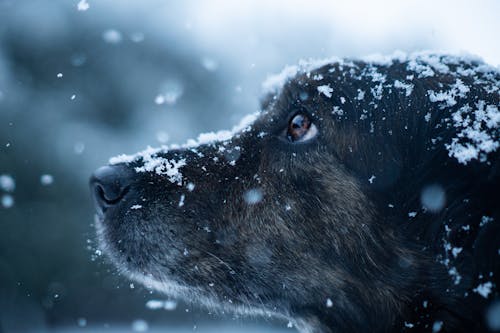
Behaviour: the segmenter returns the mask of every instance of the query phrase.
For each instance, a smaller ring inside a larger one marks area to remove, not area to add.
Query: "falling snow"
[[[129,37],[131,41],[135,43],[139,43],[143,41],[144,41],[145,37],[144,33],[140,32],[132,32]]]
[[[7,194],[3,194],[1,198],[1,204],[3,208],[11,208],[14,204],[14,199],[11,195]]]
[[[82,317],[81,317],[77,319],[77,325],[80,327],[86,327],[87,325],[87,319]]]
[[[177,307],[177,302],[173,300],[149,300],[146,304],[146,308],[153,310],[157,310],[164,309],[162,310],[172,311],[176,309]]]
[[[333,303],[331,299],[329,297],[326,301],[326,307],[330,308],[333,307]]]
[[[85,144],[82,142],[76,142],[73,147],[73,150],[75,154],[79,155],[83,153],[85,149]]]
[[[434,183],[433,185],[425,186],[421,193],[421,202],[423,207],[431,212],[435,213],[441,211],[444,207],[446,203],[446,195],[443,187]]]
[[[492,331],[500,331],[500,301],[496,300],[490,304],[486,312],[486,321],[489,327]]]
[[[165,102],[165,97],[162,95],[160,94],[155,97],[154,102],[158,105],[164,104]]]
[[[440,332],[443,326],[443,322],[441,321],[436,321],[436,323],[435,321],[433,325],[432,332],[435,333]]]
[[[14,178],[11,176],[6,174],[2,174],[1,176],[0,174],[0,190],[7,192],[12,192],[14,191],[16,186]]]
[[[90,6],[88,2],[86,1],[88,0],[80,0],[77,5],[78,12],[79,11],[86,11],[88,10]]]
[[[209,57],[203,57],[201,61],[202,66],[208,71],[212,72],[217,70],[219,66],[218,62],[215,60]]]
[[[104,31],[102,35],[103,40],[107,43],[112,44],[117,44],[121,42],[123,38],[121,32],[117,31],[119,30],[111,29],[107,29],[109,30]]]
[[[148,331],[149,327],[148,323],[144,320],[140,319],[136,320],[135,319],[132,323],[132,330],[135,332],[144,332]]]
[[[53,184],[54,180],[53,176],[49,174],[42,174],[40,178],[40,183],[45,186],[47,186]]]
[[[186,195],[182,194],[179,201],[178,206],[179,207],[180,207],[184,206],[185,196]]]
[[[252,188],[254,189],[250,189],[244,192],[243,197],[244,201],[249,205],[253,205],[259,203],[263,198],[263,194],[261,189],[257,188]]]

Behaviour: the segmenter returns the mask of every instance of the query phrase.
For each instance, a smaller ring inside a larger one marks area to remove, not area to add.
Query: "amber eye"
[[[310,119],[306,114],[302,113],[298,113],[292,117],[288,124],[287,135],[288,139],[293,142],[305,141],[313,138],[317,134],[317,130],[316,126],[312,123]]]

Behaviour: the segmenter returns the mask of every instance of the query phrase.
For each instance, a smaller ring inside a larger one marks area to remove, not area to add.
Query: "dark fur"
[[[481,100],[499,106],[499,91],[487,92],[486,85],[498,86],[499,72],[481,73],[482,86],[476,77],[457,75],[456,67],[475,68],[479,63],[449,63],[450,72],[422,78],[408,70],[406,62],[395,61],[389,66],[381,65],[369,66],[360,60],[348,66],[334,62],[308,73],[300,73],[278,93],[267,96],[262,103],[264,111],[248,131],[243,131],[228,141],[199,146],[195,149],[173,150],[159,155],[171,159],[186,158],[187,165],[181,168],[183,178],[180,186],[155,173],[135,173],[132,168],[143,165],[141,160],[113,167],[125,176],[129,190],[120,203],[107,208],[99,220],[99,233],[104,249],[119,269],[132,278],[172,295],[218,307],[252,313],[271,313],[291,319],[302,332],[430,332],[436,321],[443,321],[442,332],[480,332],[486,330],[484,312],[488,303],[498,296],[500,257],[499,152],[489,153],[487,162],[471,161],[465,166],[450,156],[444,146],[457,134],[449,116],[460,107]],[[309,113],[320,134],[309,142],[293,144],[287,141],[284,132],[290,117],[300,110]],[[455,81],[457,76],[471,89],[466,98],[457,98],[457,105],[443,110],[429,100],[427,91],[444,89]],[[364,75],[372,66],[390,82],[397,80],[408,82],[407,75],[413,74],[413,92],[407,97],[405,91],[387,85],[379,101],[369,92],[376,85]],[[424,187],[438,184],[446,193],[446,206],[434,214],[421,206],[420,195]],[[249,206],[243,199],[244,192],[256,188],[263,194],[261,202]],[[493,281],[494,289],[487,300],[472,290],[484,281]],[[443,246],[446,242],[464,249],[455,259]],[[330,98],[318,92],[317,85],[330,84],[334,90]],[[462,279],[457,285],[448,272],[454,266]],[[481,216],[489,216],[494,220],[480,228]],[[342,107],[343,115],[331,114],[334,106]],[[357,100],[358,89],[365,90],[365,99]],[[192,192],[185,188],[190,181],[196,185]],[[142,209],[130,210],[134,204],[142,204]],[[184,205],[179,207],[180,196],[185,195]],[[409,211],[418,213],[414,218],[409,217]],[[430,111],[430,122],[423,118]],[[334,306],[325,306],[328,298]]]

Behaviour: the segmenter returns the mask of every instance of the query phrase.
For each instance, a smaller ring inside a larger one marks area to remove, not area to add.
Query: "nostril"
[[[126,195],[130,189],[131,180],[132,180],[130,172],[126,167],[110,166],[104,166],[95,171],[90,180],[91,189],[96,205],[99,210],[118,204]]]
[[[104,187],[100,184],[96,184],[95,187],[95,196],[97,197],[105,203],[109,205],[114,205],[118,203],[127,193],[129,189],[129,185],[121,190],[121,192],[109,191],[105,191]]]

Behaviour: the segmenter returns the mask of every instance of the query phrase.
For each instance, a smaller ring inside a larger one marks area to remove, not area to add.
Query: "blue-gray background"
[[[0,175],[9,175],[15,182],[15,189],[0,188],[0,197],[14,199],[12,207],[6,200],[0,206],[0,332],[90,331],[95,332],[157,330],[164,332],[255,331],[261,332],[292,331],[285,322],[269,320],[246,320],[232,316],[216,316],[180,302],[173,311],[147,309],[147,300],[165,298],[121,278],[95,251],[92,207],[87,187],[88,175],[111,156],[143,149],[148,145],[182,142],[200,132],[228,128],[237,123],[241,116],[257,110],[261,84],[268,74],[278,72],[283,66],[308,57],[359,56],[375,53],[391,53],[398,49],[408,52],[424,49],[471,52],[498,66],[500,62],[499,22],[500,1],[341,1],[158,1],[130,1],[88,0],[88,10],[77,10],[78,0],[0,0]],[[53,176],[53,184],[43,185],[40,179],[45,173]]]

